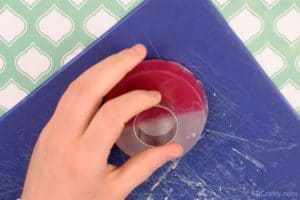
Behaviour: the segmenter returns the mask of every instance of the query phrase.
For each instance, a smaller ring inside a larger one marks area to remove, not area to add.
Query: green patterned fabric
[[[256,59],[266,73],[273,81],[293,107],[300,113],[300,0],[213,0],[216,6],[233,29]]]
[[[74,57],[98,37],[104,33],[142,1],[138,0],[57,0],[53,1],[43,0],[1,0],[0,3],[0,115],[7,111],[60,68]]]
[[[104,33],[135,7],[144,0],[55,0],[51,1],[43,0],[1,0],[0,5],[0,116],[10,109],[23,98],[65,64],[77,55],[88,45]],[[213,0],[213,2],[254,56],[261,65],[263,69],[271,78],[294,108],[300,112],[300,0]]]

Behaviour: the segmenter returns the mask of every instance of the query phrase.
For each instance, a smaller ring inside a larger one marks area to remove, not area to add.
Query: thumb
[[[183,155],[183,149],[181,145],[175,143],[171,143],[163,146],[157,147],[151,147],[136,155],[130,159],[118,169],[117,179],[120,184],[120,188],[124,189],[126,193],[130,193],[133,189],[142,183],[150,176],[160,167],[168,161],[175,159]]]

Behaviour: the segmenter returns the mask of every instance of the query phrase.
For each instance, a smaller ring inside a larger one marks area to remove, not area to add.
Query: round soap
[[[197,142],[201,137],[203,129],[207,119],[208,107],[205,91],[200,81],[195,78],[193,74],[181,65],[174,62],[159,60],[155,60],[148,60],[141,63],[130,72],[126,76],[119,84],[110,91],[106,98],[108,100],[133,90],[141,89],[144,90],[156,90],[160,92],[162,96],[160,104],[139,114],[129,121],[125,126],[122,133],[117,142],[120,149],[130,156],[132,156],[151,146],[158,146],[173,142],[180,143],[183,147],[186,154]]]

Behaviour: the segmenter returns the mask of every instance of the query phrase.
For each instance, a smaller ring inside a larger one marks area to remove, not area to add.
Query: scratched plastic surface
[[[204,136],[194,148],[183,158],[168,164],[158,171],[147,181],[133,192],[127,199],[265,199],[255,195],[260,191],[266,192],[275,191],[279,193],[288,192],[298,192],[298,196],[290,199],[299,199],[300,191],[300,149],[299,145],[300,137],[300,125],[299,118],[279,93],[246,49],[233,33],[209,0],[189,0],[188,4],[180,0],[146,1],[139,8],[60,71],[50,80],[33,93],[10,112],[5,115],[0,121],[0,199],[16,199],[21,192],[25,173],[33,145],[41,129],[52,114],[58,99],[69,83],[92,64],[117,51],[138,42],[142,42],[146,44],[149,50],[149,58],[159,58],[176,61],[182,64],[195,74],[198,79],[204,84],[210,108]],[[115,147],[110,158],[112,163],[121,163],[128,158]],[[41,112],[30,112],[37,109]]]

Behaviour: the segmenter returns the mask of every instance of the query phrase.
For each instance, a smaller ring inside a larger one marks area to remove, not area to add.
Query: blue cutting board
[[[0,119],[0,199],[15,199],[20,195],[26,170],[32,149],[40,131],[53,112],[59,98],[69,83],[90,66],[107,56],[140,41],[149,48],[148,58],[158,58],[176,61],[182,64],[192,71],[203,83],[207,91],[209,106],[209,114],[204,137],[187,155],[180,160],[168,164],[153,175],[149,180],[139,187],[130,195],[129,199],[261,199],[267,198],[272,199],[286,199],[279,195],[291,194],[293,199],[300,198],[300,120],[237,37],[232,31],[214,7],[209,0],[147,0],[105,35],[96,41],[80,55],[58,72],[48,81],[32,93],[16,107]],[[115,147],[110,158],[112,163],[121,163],[128,158]]]

